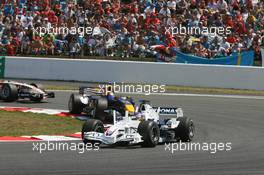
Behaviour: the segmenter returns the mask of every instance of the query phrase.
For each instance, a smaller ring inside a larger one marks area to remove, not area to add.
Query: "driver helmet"
[[[107,99],[110,100],[114,100],[115,98],[115,96],[113,92],[109,92],[107,95]]]

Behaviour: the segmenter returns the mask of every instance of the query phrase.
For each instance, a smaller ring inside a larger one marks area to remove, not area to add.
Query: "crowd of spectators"
[[[264,0],[172,0],[0,0],[0,53],[10,55],[67,55],[72,57],[89,55],[94,56],[143,57],[152,57],[157,56],[157,51],[151,47],[157,45],[162,45],[168,48],[175,48],[185,53],[212,59],[216,57],[227,56],[235,52],[246,50],[254,50],[257,57],[260,55],[260,49],[264,44]],[[169,28],[178,26],[206,28],[215,27],[230,28],[230,33],[218,34],[203,33],[193,34],[173,34]],[[95,30],[90,33],[81,34],[81,33],[38,33],[36,29],[41,27],[49,28],[64,27],[68,28],[91,27]],[[168,51],[166,54],[173,56],[174,53]]]

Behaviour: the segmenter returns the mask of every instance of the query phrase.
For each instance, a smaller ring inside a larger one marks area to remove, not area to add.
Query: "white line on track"
[[[144,93],[129,93],[132,95],[137,95],[154,96],[179,96],[196,97],[203,97],[220,98],[224,98],[241,99],[247,99],[260,100],[264,100],[264,96],[259,96],[241,95],[227,95],[205,94],[201,94],[183,93],[153,93],[149,95],[147,95]],[[58,92],[71,92],[75,93],[79,91],[77,90],[53,90],[51,91]],[[129,94],[127,93],[118,93],[121,94]]]

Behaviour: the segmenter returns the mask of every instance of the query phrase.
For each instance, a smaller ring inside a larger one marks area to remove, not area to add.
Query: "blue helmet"
[[[110,101],[115,99],[115,96],[113,92],[109,92],[107,95],[107,99],[110,100]]]

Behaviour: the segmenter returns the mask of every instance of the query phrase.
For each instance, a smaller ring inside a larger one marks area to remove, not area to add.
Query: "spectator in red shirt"
[[[14,56],[16,54],[15,51],[14,45],[11,43],[9,43],[6,47],[7,51],[7,55],[12,56]]]

